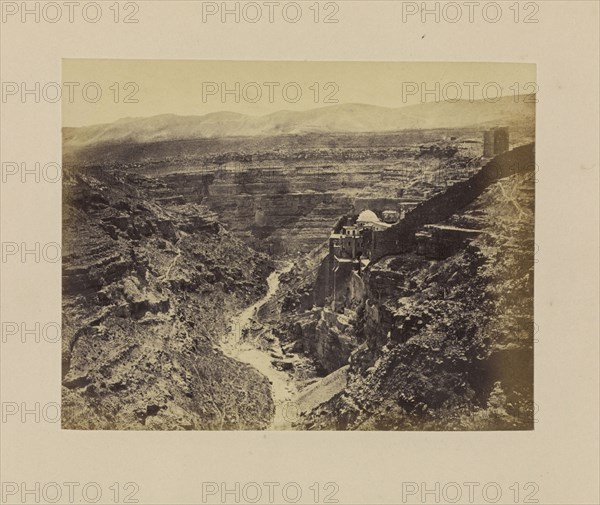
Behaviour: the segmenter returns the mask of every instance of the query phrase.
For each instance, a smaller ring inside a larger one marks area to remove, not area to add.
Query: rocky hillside
[[[322,349],[339,347],[350,354],[346,386],[336,396],[303,416],[300,425],[308,429],[476,430],[531,429],[533,425],[533,356],[534,174],[512,175],[495,183],[471,204],[444,223],[480,231],[479,235],[450,256],[440,259],[429,259],[412,251],[404,254],[386,257],[372,265],[364,277],[365,291],[363,298],[348,301],[347,307],[335,314],[327,309],[293,309],[281,322],[289,329],[296,328],[299,345],[323,362]],[[303,294],[287,297],[298,306]],[[323,331],[324,326],[338,331]]]
[[[63,427],[74,429],[260,429],[268,426],[274,412],[268,380],[251,368],[225,356],[218,346],[219,340],[228,330],[230,318],[237,310],[252,303],[266,292],[265,280],[272,267],[270,260],[250,249],[225,229],[205,207],[189,203],[160,182],[141,176],[108,169],[86,170],[71,169],[64,174],[63,239]]]
[[[350,104],[293,113],[288,111],[257,118],[230,113],[196,117],[161,116],[154,118],[124,119],[113,124],[63,130],[63,162],[68,165],[115,169],[161,179],[188,203],[202,203],[219,216],[219,221],[254,249],[279,257],[308,253],[323,242],[340,216],[365,210],[409,209],[439,189],[469,176],[480,167],[483,150],[483,131],[490,125],[507,125],[510,130],[510,144],[513,148],[532,141],[534,134],[534,104],[505,99],[498,102],[436,103],[396,109]],[[415,128],[401,118],[423,118],[422,125],[432,127],[431,118],[444,120],[433,129]],[[319,133],[299,134],[295,126],[310,124],[330,125]],[[261,125],[245,133],[235,130],[238,120],[244,127],[260,119]],[[451,127],[458,119],[464,127]],[[217,134],[205,129],[217,128]]]
[[[459,179],[479,168],[482,149],[480,131],[467,130],[458,132],[423,132],[414,135],[362,134],[334,136],[328,138],[278,139],[269,138],[258,144],[248,141],[230,144],[224,140],[165,143],[133,146],[125,153],[115,150],[94,151],[94,160],[103,160],[101,166],[158,178],[189,203],[201,203],[217,214],[222,223],[254,249],[279,256],[288,254],[307,253],[323,242],[340,216],[367,208],[378,210],[397,207],[405,201],[410,203],[423,198],[425,193],[448,179]],[[135,162],[110,163],[106,160],[122,156]],[[412,185],[411,180],[420,180],[418,184]]]

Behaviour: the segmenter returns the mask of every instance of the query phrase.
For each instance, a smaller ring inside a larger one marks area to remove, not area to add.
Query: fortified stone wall
[[[414,246],[414,233],[425,224],[440,222],[448,218],[483,193],[485,189],[498,180],[515,174],[535,171],[535,144],[532,143],[502,154],[493,159],[476,174],[467,181],[460,182],[450,187],[444,192],[420,204],[407,214],[401,222],[385,231],[373,234],[372,240],[371,259],[373,262],[386,255],[406,251]]]

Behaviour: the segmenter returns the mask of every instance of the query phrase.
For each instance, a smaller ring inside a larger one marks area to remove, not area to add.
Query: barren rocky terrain
[[[269,425],[274,409],[268,380],[255,370],[224,355],[219,346],[234,314],[266,293],[265,279],[274,266],[268,258],[252,250],[219,224],[212,213],[202,206],[183,203],[161,183],[141,176],[102,169],[75,171],[65,176],[63,284],[63,428],[158,429],[260,429]]]
[[[466,430],[531,429],[533,425],[533,282],[534,248],[533,239],[534,175],[513,175],[496,183],[464,210],[450,218],[448,223],[482,231],[465,248],[443,260],[430,260],[413,252],[387,257],[372,265],[365,278],[366,297],[350,301],[347,307],[335,314],[326,308],[307,311],[299,310],[301,296],[291,290],[286,305],[293,308],[280,320],[281,333],[297,341],[329,368],[335,368],[340,346],[346,346],[349,359],[348,381],[331,400],[303,415],[300,424],[305,429],[446,429]],[[317,351],[305,342],[316,342]]]
[[[85,429],[528,429],[532,427],[533,252],[534,175],[517,166],[516,173],[493,184],[477,199],[441,223],[479,232],[447,257],[433,259],[418,253],[414,243],[376,260],[362,273],[361,288],[335,307],[327,290],[328,236],[337,223],[368,208],[378,212],[392,208],[408,213],[457,184],[468,184],[487,161],[482,158],[482,132],[499,121],[511,127],[511,149],[534,139],[533,106],[503,102],[495,106],[480,104],[453,128],[418,129],[399,112],[340,106],[306,115],[283,114],[264,118],[253,135],[240,137],[254,121],[234,115],[196,118],[165,117],[123,120],[115,124],[64,131],[63,292],[63,428]],[[446,107],[440,113],[450,127],[457,107]],[[418,115],[424,125],[435,116],[428,105]],[[352,116],[368,133],[344,126]]]

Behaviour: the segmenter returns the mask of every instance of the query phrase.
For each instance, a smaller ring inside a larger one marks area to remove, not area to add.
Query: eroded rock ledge
[[[234,312],[260,298],[266,291],[265,280],[273,266],[267,257],[250,249],[226,230],[204,206],[188,204],[164,185],[149,178],[108,169],[71,169],[64,176],[63,316],[63,427],[74,429],[261,429],[267,427],[274,412],[268,381],[253,369],[225,356],[218,347],[220,337],[228,331],[229,319]]]

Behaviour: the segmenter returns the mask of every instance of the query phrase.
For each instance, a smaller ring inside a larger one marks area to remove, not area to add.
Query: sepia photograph
[[[425,1],[383,0],[121,0],[99,1],[0,0],[0,503],[11,505],[284,505],[599,504],[600,202],[600,2],[593,0]]]
[[[535,419],[533,388],[534,299],[535,117],[536,95],[535,65],[480,63],[247,62],[63,60],[64,81],[83,83],[84,101],[63,102],[62,407],[63,429],[131,430],[533,430]],[[99,108],[97,99],[103,92],[110,96]]]

